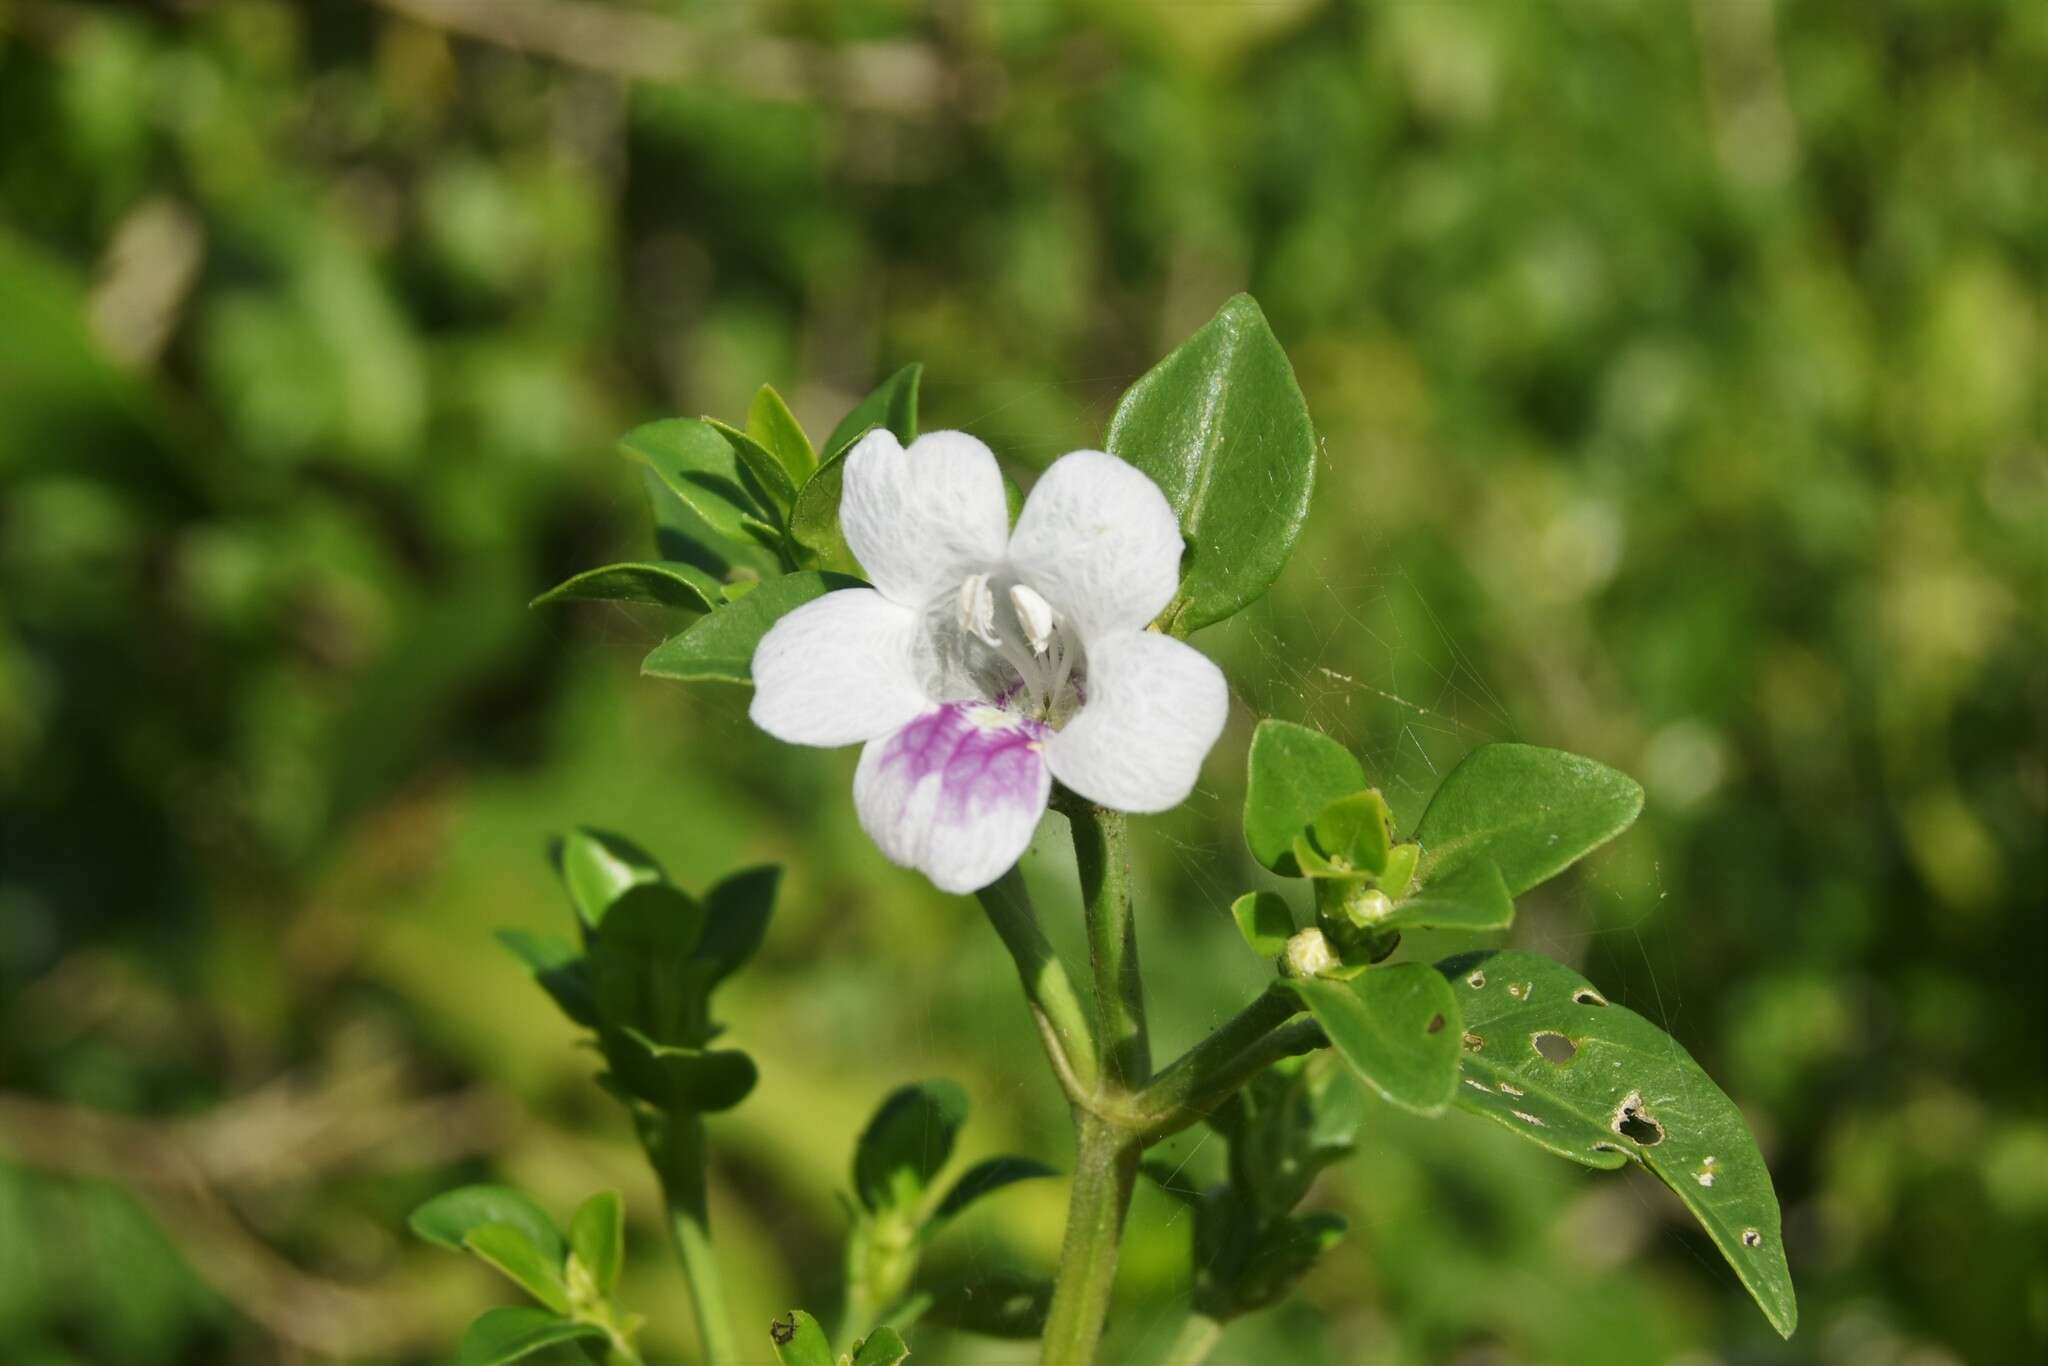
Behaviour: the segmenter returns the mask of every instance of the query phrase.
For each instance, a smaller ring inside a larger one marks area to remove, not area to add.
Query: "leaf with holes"
[[[600,1340],[609,1337],[604,1328],[560,1317],[547,1311],[524,1307],[508,1307],[488,1310],[472,1323],[459,1349],[455,1366],[506,1366],[548,1348],[578,1340]]]
[[[1404,963],[1369,970],[1352,982],[1304,978],[1287,982],[1325,1031],[1337,1053],[1385,1099],[1398,1107],[1431,1117],[1444,1112],[1458,1084],[1460,1030],[1458,1002],[1441,976],[1426,964]]]
[[[771,1323],[769,1331],[771,1343],[782,1366],[834,1366],[834,1357],[827,1337],[815,1318],[804,1311],[793,1310]]]
[[[1249,749],[1244,825],[1247,842],[1255,858],[1269,870],[1288,876],[1302,875],[1294,851],[1294,841],[1330,803],[1366,787],[1364,773],[1356,758],[1338,742],[1309,727],[1268,718],[1257,726]]]
[[[1265,592],[1282,568],[1308,511],[1318,448],[1306,404],[1284,352],[1255,301],[1240,294],[1228,300],[1214,318],[1138,380],[1121,399],[1109,425],[1105,448],[1153,478],[1174,508],[1187,546],[1179,592],[1162,615],[1162,626],[1180,637],[1233,614]]]
[[[802,604],[839,589],[864,587],[863,581],[844,574],[804,570],[770,579],[738,600],[692,623],[687,629],[656,647],[642,662],[643,675],[687,682],[706,681],[751,685],[751,661],[758,642],[781,617]]]
[[[1511,897],[1554,876],[1629,827],[1642,808],[1644,791],[1631,778],[1596,761],[1566,752],[1519,744],[1488,744],[1473,751],[1441,782],[1413,834],[1424,850],[1418,872],[1425,882],[1472,857],[1488,857],[1498,866]]]
[[[1459,956],[1438,966],[1460,1000],[1464,1017],[1463,1077],[1456,1096],[1459,1107],[1492,1118],[1533,1143],[1585,1165],[1611,1169],[1637,1159],[1671,1187],[1699,1220],[1778,1331],[1789,1337],[1797,1321],[1797,1307],[1782,1245],[1779,1208],[1768,1171],[1739,1110],[1677,1042],[1632,1010],[1610,1004],[1588,981],[1562,965],[1532,955],[1500,951]]]

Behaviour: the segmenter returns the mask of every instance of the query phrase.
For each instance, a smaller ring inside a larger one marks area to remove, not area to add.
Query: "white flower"
[[[1046,807],[1053,778],[1089,800],[1126,812],[1164,811],[1185,799],[1225,721],[1229,692],[1219,669],[1195,649],[1145,628],[1175,595],[1183,544],[1173,513],[1159,489],[1141,472],[1108,453],[1081,450],[1061,458],[1039,479],[1011,532],[1000,471],[988,447],[962,432],[929,432],[905,449],[887,430],[875,430],[848,453],[840,517],[846,539],[874,586],[830,593],[787,614],[762,638],[753,659],[752,720],[784,741],[825,747],[864,742],[853,789],[862,825],[892,861],[922,870],[944,891],[971,892],[996,880],[1021,857]]]

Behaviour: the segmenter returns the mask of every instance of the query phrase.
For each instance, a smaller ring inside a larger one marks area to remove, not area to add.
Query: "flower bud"
[[[1318,976],[1340,965],[1340,960],[1319,928],[1312,927],[1300,931],[1288,939],[1281,960],[1283,975],[1295,978],[1310,978]]]

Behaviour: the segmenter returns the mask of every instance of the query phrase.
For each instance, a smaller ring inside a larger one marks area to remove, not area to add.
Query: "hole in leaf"
[[[1760,1232],[1754,1228],[1744,1229],[1741,1235],[1741,1241],[1746,1248],[1754,1249],[1761,1245],[1762,1239]]]
[[[1516,1118],[1536,1127],[1547,1127],[1545,1121],[1534,1115],[1518,1110],[1512,1112]]]
[[[1503,1080],[1499,1085],[1500,1093],[1514,1097],[1521,1097],[1525,1095],[1524,1091]]]
[[[1646,1112],[1640,1092],[1631,1092],[1616,1111],[1611,1127],[1614,1132],[1645,1147],[1652,1146],[1662,1142],[1665,1136],[1664,1127]]]
[[[1465,1049],[1470,1052],[1477,1053],[1484,1047],[1484,1037],[1475,1033],[1465,1032],[1462,1041]]]
[[[1486,983],[1486,978],[1483,971],[1475,971],[1466,978],[1467,985],[1473,989],[1483,989]]]
[[[1590,1146],[1590,1151],[1599,1152],[1616,1152],[1623,1151],[1616,1145],[1604,1142],[1596,1142]]]
[[[1436,1034],[1444,1028],[1445,1020],[1441,1012],[1433,1015],[1426,1026],[1426,1033],[1430,1035]]]
[[[1537,1053],[1547,1061],[1560,1065],[1571,1061],[1578,1051],[1577,1047],[1566,1035],[1553,1031],[1542,1031],[1532,1035],[1532,1045]]]
[[[771,1342],[778,1347],[790,1345],[796,1335],[796,1324],[793,1316],[772,1320],[770,1327]]]
[[[1519,1001],[1525,1001],[1530,997],[1532,990],[1532,984],[1527,982],[1509,984],[1507,990],[1509,995]]]
[[[1583,1006],[1605,1007],[1609,1002],[1596,991],[1588,987],[1579,989],[1573,993],[1572,1000],[1576,1003]]]

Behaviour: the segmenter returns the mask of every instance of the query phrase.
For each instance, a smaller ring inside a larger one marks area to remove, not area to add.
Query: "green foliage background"
[[[1232,675],[1235,714],[1194,802],[1143,837],[1141,928],[1167,1053],[1247,998],[1260,976],[1225,908],[1258,878],[1236,826],[1245,739],[1259,716],[1311,721],[1350,742],[1403,817],[1471,744],[1509,737],[1581,751],[1642,777],[1650,806],[1633,834],[1526,903],[1513,942],[1562,957],[1681,1039],[1749,1113],[1776,1174],[1804,1324],[1782,1345],[1672,1200],[1648,1180],[1569,1168],[1468,1117],[1427,1124],[1377,1108],[1358,1157],[1320,1188],[1355,1229],[1290,1306],[1232,1328],[1219,1362],[2032,1361],[2048,1331],[2048,1093],[2041,1063],[2048,842],[2048,466],[2041,357],[2048,6],[1980,0],[1160,4],[641,1],[571,25],[557,0],[212,0],[118,5],[0,2],[0,1154],[0,1343],[21,1364],[440,1360],[497,1285],[402,1231],[407,1208],[459,1179],[513,1179],[564,1216],[591,1189],[623,1188],[632,1214],[627,1300],[652,1312],[651,1360],[685,1360],[688,1320],[629,1135],[493,927],[567,924],[541,850],[568,823],[619,828],[697,887],[748,861],[791,867],[765,954],[726,995],[765,1081],[715,1133],[714,1211],[747,1332],[793,1303],[830,1308],[851,1141],[885,1090],[924,1075],[960,1079],[975,1104],[961,1151],[1067,1154],[1062,1115],[979,914],[886,864],[853,823],[849,755],[786,750],[745,725],[743,698],[638,679],[659,613],[523,605],[566,572],[644,548],[638,480],[610,446],[634,422],[681,412],[737,417],[756,383],[778,383],[816,435],[894,365],[926,360],[925,425],[973,429],[1023,476],[1101,432],[1119,390],[1239,287],[1256,293],[1293,358],[1326,446],[1308,536],[1270,597],[1198,640]],[[1141,1195],[1114,1359],[1156,1357],[1186,1304],[1186,1224]],[[992,1198],[934,1249],[954,1269],[1049,1266],[1063,1211],[1050,1181]],[[1028,864],[1069,944],[1070,876],[1056,819]],[[923,1334],[919,1361],[1022,1360],[1024,1346]]]

